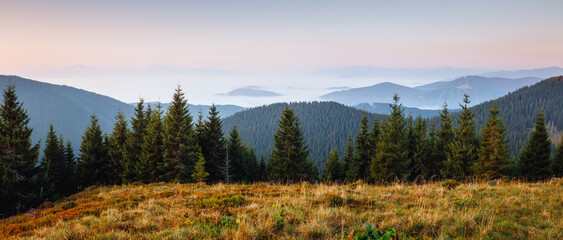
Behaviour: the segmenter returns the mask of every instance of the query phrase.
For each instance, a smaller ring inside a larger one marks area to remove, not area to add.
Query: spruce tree
[[[561,134],[561,140],[557,148],[556,152],[553,156],[552,162],[551,164],[552,168],[552,172],[554,176],[559,177],[563,177],[563,134]]]
[[[237,129],[236,125],[234,125],[230,133],[229,140],[227,144],[229,159],[232,175],[232,181],[237,182],[243,181],[246,177],[245,170],[243,165],[244,159],[244,150],[241,138]]]
[[[142,147],[148,121],[146,115],[149,113],[144,111],[144,100],[141,98],[134,111],[134,115],[131,119],[131,131],[126,139],[125,150],[123,155],[125,164],[123,170],[122,179],[124,183],[128,183],[133,182],[138,180],[137,175],[136,166],[140,164],[140,160],[142,152]]]
[[[80,149],[80,156],[77,165],[77,170],[82,187],[87,187],[96,184],[101,184],[106,183],[108,178],[107,173],[107,169],[109,166],[108,154],[102,131],[98,123],[98,120],[95,114],[91,114],[91,122],[83,134]]]
[[[258,168],[258,163],[254,149],[250,147],[246,144],[243,144],[243,151],[244,155],[243,160],[244,177],[243,180],[244,182],[249,183],[253,182],[257,180]]]
[[[428,161],[429,177],[431,178],[435,178],[439,177],[440,173],[439,165],[437,159],[439,159],[439,156],[437,147],[438,139],[436,129],[436,123],[435,119],[431,119],[430,123],[430,127],[428,135],[428,146],[427,144],[428,152]]]
[[[174,93],[172,101],[164,121],[165,136],[164,141],[165,150],[164,151],[164,160],[159,169],[163,174],[163,180],[168,181],[178,181],[185,182],[190,181],[193,172],[199,149],[191,116],[188,109],[187,102],[180,86],[178,86]]]
[[[222,129],[222,122],[218,114],[219,113],[213,103],[210,109],[208,119],[204,122],[203,133],[201,139],[204,141],[200,141],[200,146],[205,159],[206,159],[206,171],[210,174],[208,180],[211,182],[217,182],[223,179],[222,176],[221,167],[225,158],[225,144],[224,133]]]
[[[266,163],[264,155],[261,155],[259,162],[259,177],[258,181],[265,181],[268,179],[266,178],[268,174],[267,171],[267,163]]]
[[[545,119],[544,114],[541,110],[537,116],[534,129],[532,130],[531,134],[521,152],[518,162],[518,169],[521,176],[527,180],[540,180],[545,179],[551,176],[551,143],[547,129],[545,125]]]
[[[374,120],[373,125],[371,131],[369,135],[370,151],[370,165],[371,163],[371,159],[375,157],[377,152],[377,144],[379,140],[380,130],[380,123],[378,118],[376,117]],[[367,174],[370,175],[370,172]]]
[[[158,169],[158,166],[162,164],[164,157],[163,158],[164,147],[163,142],[164,128],[162,120],[162,115],[161,106],[159,102],[156,110],[152,111],[142,145],[141,155],[139,164],[136,167],[137,175],[137,179],[144,182],[155,182],[159,180],[161,173]]]
[[[74,153],[74,149],[73,149],[70,141],[67,141],[66,145],[65,145],[63,153],[63,157],[65,164],[65,173],[64,190],[64,194],[69,194],[74,193],[75,189],[76,175],[75,176],[76,166],[76,162]]]
[[[325,165],[325,169],[323,171],[322,179],[326,182],[338,182],[343,180],[344,178],[343,164],[341,160],[340,159],[338,151],[334,149],[330,151],[328,159]]]
[[[473,174],[472,169],[473,165],[478,159],[477,149],[479,145],[479,140],[476,134],[474,114],[468,106],[470,102],[469,97],[466,93],[464,96],[464,105],[460,104],[462,111],[456,121],[459,127],[455,131],[456,138],[450,146],[451,155],[448,156],[448,161],[453,162],[454,164],[462,166],[463,172],[458,174],[460,178],[472,176]]]
[[[407,154],[406,124],[402,107],[399,103],[399,97],[396,93],[393,98],[394,103],[390,105],[391,111],[390,115],[383,119],[380,140],[377,146],[377,152],[376,157],[372,163],[371,172],[373,179],[378,182],[387,182],[395,180],[395,179],[404,180],[408,177],[408,172],[409,160]]]
[[[108,178],[109,183],[118,184],[122,183],[122,180],[126,180],[128,179],[124,171],[125,167],[127,167],[127,163],[124,158],[127,141],[129,134],[129,130],[127,127],[127,122],[123,113],[121,111],[115,116],[116,121],[114,125],[113,130],[109,138],[109,143],[108,152],[110,159],[110,167],[108,175],[109,179]]]
[[[405,134],[406,140],[407,158],[409,159],[409,165],[407,169],[409,178],[411,180],[412,173],[414,166],[414,155],[416,151],[416,136],[414,128],[414,121],[412,117],[409,113],[409,117],[407,119],[406,130]]]
[[[351,135],[349,133],[347,140],[347,144],[345,148],[345,152],[343,160],[344,164],[343,168],[345,172],[345,180],[349,182],[351,182],[355,181],[359,179],[359,171],[358,166],[355,162],[355,155],[354,148]]]
[[[364,110],[360,123],[360,129],[359,133],[355,137],[356,148],[355,155],[356,153],[355,160],[356,167],[358,170],[358,178],[366,181],[369,176],[369,171],[371,159],[371,149],[372,149],[370,140],[369,127],[369,119],[367,114]]]
[[[437,134],[438,135],[438,139],[436,147],[438,158],[435,162],[438,164],[437,169],[439,169],[440,174],[442,178],[449,178],[454,175],[459,173],[460,168],[462,173],[464,168],[457,163],[453,163],[454,165],[447,161],[448,155],[451,155],[450,148],[450,144],[454,142],[455,136],[454,129],[452,125],[452,121],[446,103],[443,105],[443,109],[440,115],[440,120],[441,122],[440,129]],[[448,164],[448,166],[445,165]]]
[[[476,176],[483,179],[494,179],[503,176],[510,165],[508,153],[508,147],[505,141],[505,129],[502,120],[498,117],[499,111],[496,107],[496,102],[493,100],[493,105],[489,112],[489,117],[485,126],[481,132],[482,143],[478,151],[479,159],[474,165],[474,171]]]
[[[206,179],[209,175],[210,174],[205,171],[205,161],[204,157],[202,153],[199,153],[197,162],[195,163],[194,170],[192,174],[192,177],[196,182],[201,183],[205,182]]]
[[[43,156],[40,165],[44,172],[44,179],[43,183],[44,189],[48,193],[46,198],[52,201],[57,199],[64,194],[65,190],[65,165],[64,152],[63,145],[56,135],[52,123],[49,127],[49,132],[48,132],[43,153]]]
[[[317,175],[315,166],[308,158],[308,148],[305,143],[298,119],[293,110],[287,107],[282,112],[281,120],[279,120],[278,127],[274,135],[274,148],[271,155],[269,163],[270,167],[270,177],[273,181],[284,182],[288,181],[292,182],[306,180],[315,180]]]
[[[30,120],[25,109],[23,107],[23,103],[19,102],[13,85],[8,85],[3,94],[3,101],[0,107],[0,164],[2,175],[1,185],[3,185],[4,199],[10,199],[2,204],[2,211],[14,213],[29,207],[35,199],[35,193],[39,191],[36,187],[37,176],[38,172],[36,166],[38,160],[39,148],[39,143],[32,145],[31,136],[33,130],[28,125]],[[16,208],[16,203],[20,204]]]
[[[413,130],[414,147],[415,151],[412,157],[411,180],[425,181],[429,177],[431,173],[430,165],[429,160],[429,149],[427,135],[426,120],[419,116],[415,120],[415,124]]]

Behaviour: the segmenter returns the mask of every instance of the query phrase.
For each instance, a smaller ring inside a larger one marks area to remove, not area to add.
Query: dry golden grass
[[[351,239],[369,223],[380,229],[396,228],[399,239],[530,239],[563,239],[563,179],[554,179],[544,183],[522,183],[518,182],[491,184],[462,184],[452,189],[445,188],[439,183],[420,185],[397,184],[384,186],[377,186],[360,183],[344,185],[309,184],[305,183],[286,185],[260,183],[251,185],[227,184],[208,185],[161,183],[144,185],[140,184],[91,188],[55,203],[45,203],[40,209],[6,219],[0,220],[0,238],[49,239],[279,239]]]

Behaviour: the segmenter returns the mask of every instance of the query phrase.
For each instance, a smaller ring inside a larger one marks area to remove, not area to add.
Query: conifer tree
[[[205,145],[205,138],[204,140],[205,134],[205,123],[203,119],[203,114],[200,109],[200,111],[198,113],[198,118],[196,122],[195,123],[195,137],[199,146],[203,152],[203,145]],[[205,153],[204,156],[205,158]]]
[[[102,184],[107,182],[107,169],[109,166],[107,146],[104,142],[104,138],[102,134],[102,131],[98,123],[98,120],[95,114],[91,114],[91,122],[83,134],[80,149],[80,157],[77,166],[77,171],[80,178],[80,182],[84,188],[85,187],[97,184]]]
[[[344,164],[343,168],[345,172],[345,177],[346,181],[351,182],[355,181],[359,179],[359,171],[358,166],[355,162],[355,155],[354,148],[351,135],[349,133],[347,140],[347,144],[345,148],[345,152],[343,160]]]
[[[195,163],[194,170],[192,174],[192,177],[196,182],[201,183],[205,182],[206,179],[209,175],[210,174],[205,171],[205,160],[202,153],[199,153],[197,162]]]
[[[343,164],[341,160],[340,159],[338,151],[334,149],[330,151],[328,159],[326,163],[322,178],[324,182],[333,182],[342,181],[344,178]]]
[[[126,149],[127,139],[129,135],[129,130],[127,127],[127,122],[123,113],[121,111],[115,116],[116,121],[113,127],[113,130],[109,138],[108,154],[110,158],[109,166],[108,181],[114,184],[118,184],[122,183],[122,179],[127,180],[124,170],[127,165],[124,157]]]
[[[369,176],[369,171],[371,159],[371,149],[372,149],[370,140],[369,127],[369,119],[367,114],[364,110],[360,123],[360,129],[359,133],[355,137],[356,148],[355,155],[356,153],[355,160],[356,167],[358,170],[358,178],[366,181]]]
[[[458,173],[459,179],[473,175],[472,168],[473,165],[478,159],[477,149],[479,145],[479,140],[476,134],[474,114],[468,106],[470,102],[469,97],[466,93],[464,96],[464,105],[460,104],[462,111],[456,121],[459,127],[455,131],[456,138],[450,146],[450,155],[448,155],[448,162],[450,162],[450,168],[452,164],[462,166],[462,172]]]
[[[223,161],[225,158],[225,143],[224,134],[222,128],[222,122],[218,114],[219,114],[214,104],[211,105],[208,118],[205,122],[203,128],[203,133],[201,139],[204,141],[200,141],[200,146],[205,159],[206,159],[206,171],[209,172],[209,182],[217,182],[222,180],[221,168]]]
[[[377,152],[376,157],[372,163],[371,172],[373,179],[378,182],[388,182],[396,179],[403,180],[408,177],[408,173],[409,160],[407,156],[407,143],[405,134],[406,132],[406,120],[405,122],[402,106],[399,102],[399,97],[396,93],[393,98],[394,103],[390,105],[391,111],[390,115],[383,119],[380,140],[377,146]]]
[[[409,162],[408,171],[408,176],[410,180],[411,179],[412,173],[414,166],[414,160],[413,160],[416,149],[416,136],[414,128],[414,121],[412,117],[413,116],[409,114],[409,116],[406,121],[406,128],[405,133],[406,141],[407,157]]]
[[[43,184],[44,188],[48,193],[48,199],[55,200],[59,198],[64,192],[65,180],[65,166],[64,151],[63,146],[56,135],[52,123],[49,128],[49,131],[46,140],[44,152],[40,165],[44,172],[44,180]]]
[[[482,141],[483,141],[478,151],[479,159],[474,165],[474,172],[477,177],[487,179],[493,179],[498,178],[505,174],[507,169],[510,165],[508,153],[508,147],[505,142],[505,129],[502,120],[498,117],[499,111],[496,107],[496,102],[493,100],[493,105],[489,112],[489,117],[485,126],[481,131]]]
[[[267,171],[267,163],[266,163],[264,155],[261,155],[259,163],[259,177],[258,181],[265,181],[268,179],[266,178],[268,174]]]
[[[430,178],[434,178],[439,177],[440,173],[440,167],[439,169],[440,164],[439,164],[437,159],[439,159],[439,152],[437,148],[438,143],[438,139],[436,129],[436,123],[435,119],[431,119],[430,123],[430,127],[428,135],[428,162],[429,176]]]
[[[160,178],[161,174],[157,167],[163,163],[163,154],[164,148],[163,141],[164,129],[162,119],[161,105],[159,103],[156,110],[152,111],[142,145],[142,150],[139,164],[136,167],[137,175],[137,179],[144,182],[156,182]]]
[[[242,164],[244,171],[244,176],[243,181],[247,183],[250,183],[256,181],[257,179],[256,177],[258,173],[258,163],[254,149],[250,147],[246,144],[243,144],[243,164]]]
[[[438,132],[438,139],[436,147],[437,153],[439,158],[437,160],[436,158],[437,168],[439,171],[442,178],[449,178],[454,175],[459,173],[460,168],[462,173],[464,168],[456,163],[450,164],[450,162],[447,162],[448,155],[451,155],[450,148],[450,144],[454,142],[455,136],[454,130],[451,119],[446,102],[443,106],[443,110],[440,114],[440,120],[441,122],[440,129]],[[449,164],[447,167],[444,165]]]
[[[180,86],[178,86],[174,93],[172,101],[164,121],[165,136],[164,141],[165,150],[164,151],[164,161],[160,166],[159,170],[163,173],[163,180],[168,181],[178,181],[185,182],[190,180],[193,172],[197,155],[200,150],[196,138],[191,116],[188,109],[187,102]]]
[[[559,177],[563,177],[563,134],[561,134],[561,140],[557,148],[556,152],[553,156],[552,162],[551,164],[552,168],[552,172],[554,176]]]
[[[377,152],[377,142],[379,141],[380,129],[380,123],[378,118],[376,117],[374,120],[373,125],[371,131],[369,135],[370,149],[370,166],[371,164],[371,159],[374,158]],[[370,172],[367,174],[370,175]]]
[[[412,159],[411,180],[415,181],[416,180],[423,181],[427,179],[430,175],[429,151],[427,135],[426,120],[419,116],[415,120],[415,124],[413,130],[414,148],[415,150]]]
[[[125,163],[123,169],[122,179],[124,183],[128,183],[133,182],[138,180],[137,175],[136,167],[140,162],[142,151],[142,147],[147,126],[148,121],[146,117],[148,113],[144,111],[144,100],[141,98],[134,111],[135,111],[134,115],[131,119],[131,126],[132,128],[126,139],[125,150],[123,155]]]
[[[4,187],[0,191],[5,192],[3,199],[10,199],[10,201],[5,201],[6,204],[0,204],[3,212],[10,212],[14,213],[24,209],[28,208],[34,199],[34,193],[39,191],[37,190],[35,184],[38,172],[36,166],[38,160],[39,148],[39,143],[32,145],[31,136],[33,130],[28,125],[30,120],[25,109],[23,107],[23,103],[19,102],[13,85],[8,85],[3,94],[3,101],[0,107],[0,165],[2,174],[0,182]],[[14,205],[19,202],[19,209]]]
[[[292,109],[287,106],[283,112],[278,124],[278,128],[275,133],[274,138],[274,148],[271,155],[269,163],[270,167],[270,178],[274,181],[282,182],[289,181],[315,180],[317,175],[315,166],[308,158],[308,148],[305,143],[298,119]]]
[[[221,167],[222,177],[225,181],[228,185],[229,184],[232,182],[232,171],[231,162],[229,158],[228,149],[229,148],[225,148],[225,152],[226,152],[224,161],[223,162],[223,166]]]
[[[65,194],[69,194],[74,192],[75,190],[75,185],[76,177],[75,179],[76,164],[74,152],[70,141],[67,141],[66,145],[65,145],[63,153],[63,157],[65,164],[65,172],[64,189],[63,193]]]
[[[232,181],[237,182],[243,181],[246,176],[243,164],[244,160],[244,150],[241,138],[237,129],[236,125],[234,125],[230,133],[229,140],[227,144],[228,150],[229,160],[232,172]]]
[[[551,176],[551,143],[547,129],[545,125],[545,119],[544,114],[541,110],[537,116],[534,129],[532,130],[531,134],[521,152],[518,162],[518,169],[521,176],[527,180],[540,180],[545,179]]]

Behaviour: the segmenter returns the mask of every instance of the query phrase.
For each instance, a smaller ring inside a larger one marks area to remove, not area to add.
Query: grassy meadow
[[[365,184],[360,182],[346,185],[309,184],[305,183],[284,185],[263,183],[249,185],[235,184],[218,184],[214,185],[166,183],[92,187],[54,203],[48,202],[23,214],[0,220],[0,238],[45,239],[355,239],[366,239],[366,224],[394,235],[394,239],[563,239],[563,179],[553,179],[542,183],[507,182],[448,185],[438,183],[419,185],[396,184],[382,186]]]

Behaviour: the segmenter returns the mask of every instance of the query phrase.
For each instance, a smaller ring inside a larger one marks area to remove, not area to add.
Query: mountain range
[[[477,76],[466,76],[450,81],[445,81],[437,82],[416,87],[408,87],[388,82],[376,84],[368,87],[356,88],[346,90],[336,91],[321,96],[321,99],[333,101],[352,106],[364,103],[386,103],[390,102],[394,94],[398,93],[404,106],[426,109],[440,109],[444,103],[457,106],[457,103],[462,102],[464,94],[468,94],[471,98],[473,105],[495,98],[503,96],[510,92],[518,89],[541,81],[541,78],[531,77],[513,79],[496,77],[492,78]]]
[[[282,108],[289,107],[293,108],[300,120],[305,139],[309,145],[310,157],[321,168],[330,150],[334,148],[342,152],[348,135],[354,136],[358,131],[363,109],[373,112],[388,113],[389,109],[386,103],[356,105],[355,108],[334,102],[302,102],[300,103],[280,103],[247,109],[232,105],[216,105],[223,119],[223,129],[226,134],[236,125],[243,140],[256,150],[258,155],[269,156],[273,143],[273,137]],[[30,118],[30,125],[34,130],[32,139],[35,143],[46,137],[49,124],[53,124],[57,133],[70,140],[76,150],[78,150],[83,132],[90,121],[90,114],[95,113],[104,132],[111,133],[117,111],[123,111],[127,118],[131,117],[135,104],[127,104],[112,98],[72,87],[49,84],[14,76],[0,76],[0,88],[4,89],[9,83],[15,85],[17,97],[27,111]],[[563,100],[563,81],[561,77],[549,79],[528,87],[523,87],[503,97],[498,97],[496,101],[507,128],[507,136],[513,155],[517,155],[534,123],[535,115],[541,108],[545,111],[548,128],[552,134],[559,134],[563,128],[563,109],[560,104]],[[481,128],[485,121],[492,102],[487,101],[471,108],[476,114],[477,126]],[[439,114],[437,110],[423,110],[405,107],[405,113],[411,112],[414,117],[418,116],[429,117]],[[205,105],[190,105],[189,109],[195,121],[199,111],[205,117],[209,106]],[[433,89],[443,89],[446,83],[441,82],[418,89],[412,88],[407,91],[433,91]],[[468,77],[478,83],[485,84],[489,78],[477,77]],[[382,118],[382,115],[369,113],[370,119]],[[457,107],[458,102],[450,103],[450,108]],[[520,81],[537,81],[532,78],[525,78]],[[409,96],[403,93],[401,101]],[[163,104],[163,109],[166,110],[168,104]],[[500,89],[503,84],[497,84]],[[464,81],[459,79],[452,82]]]

